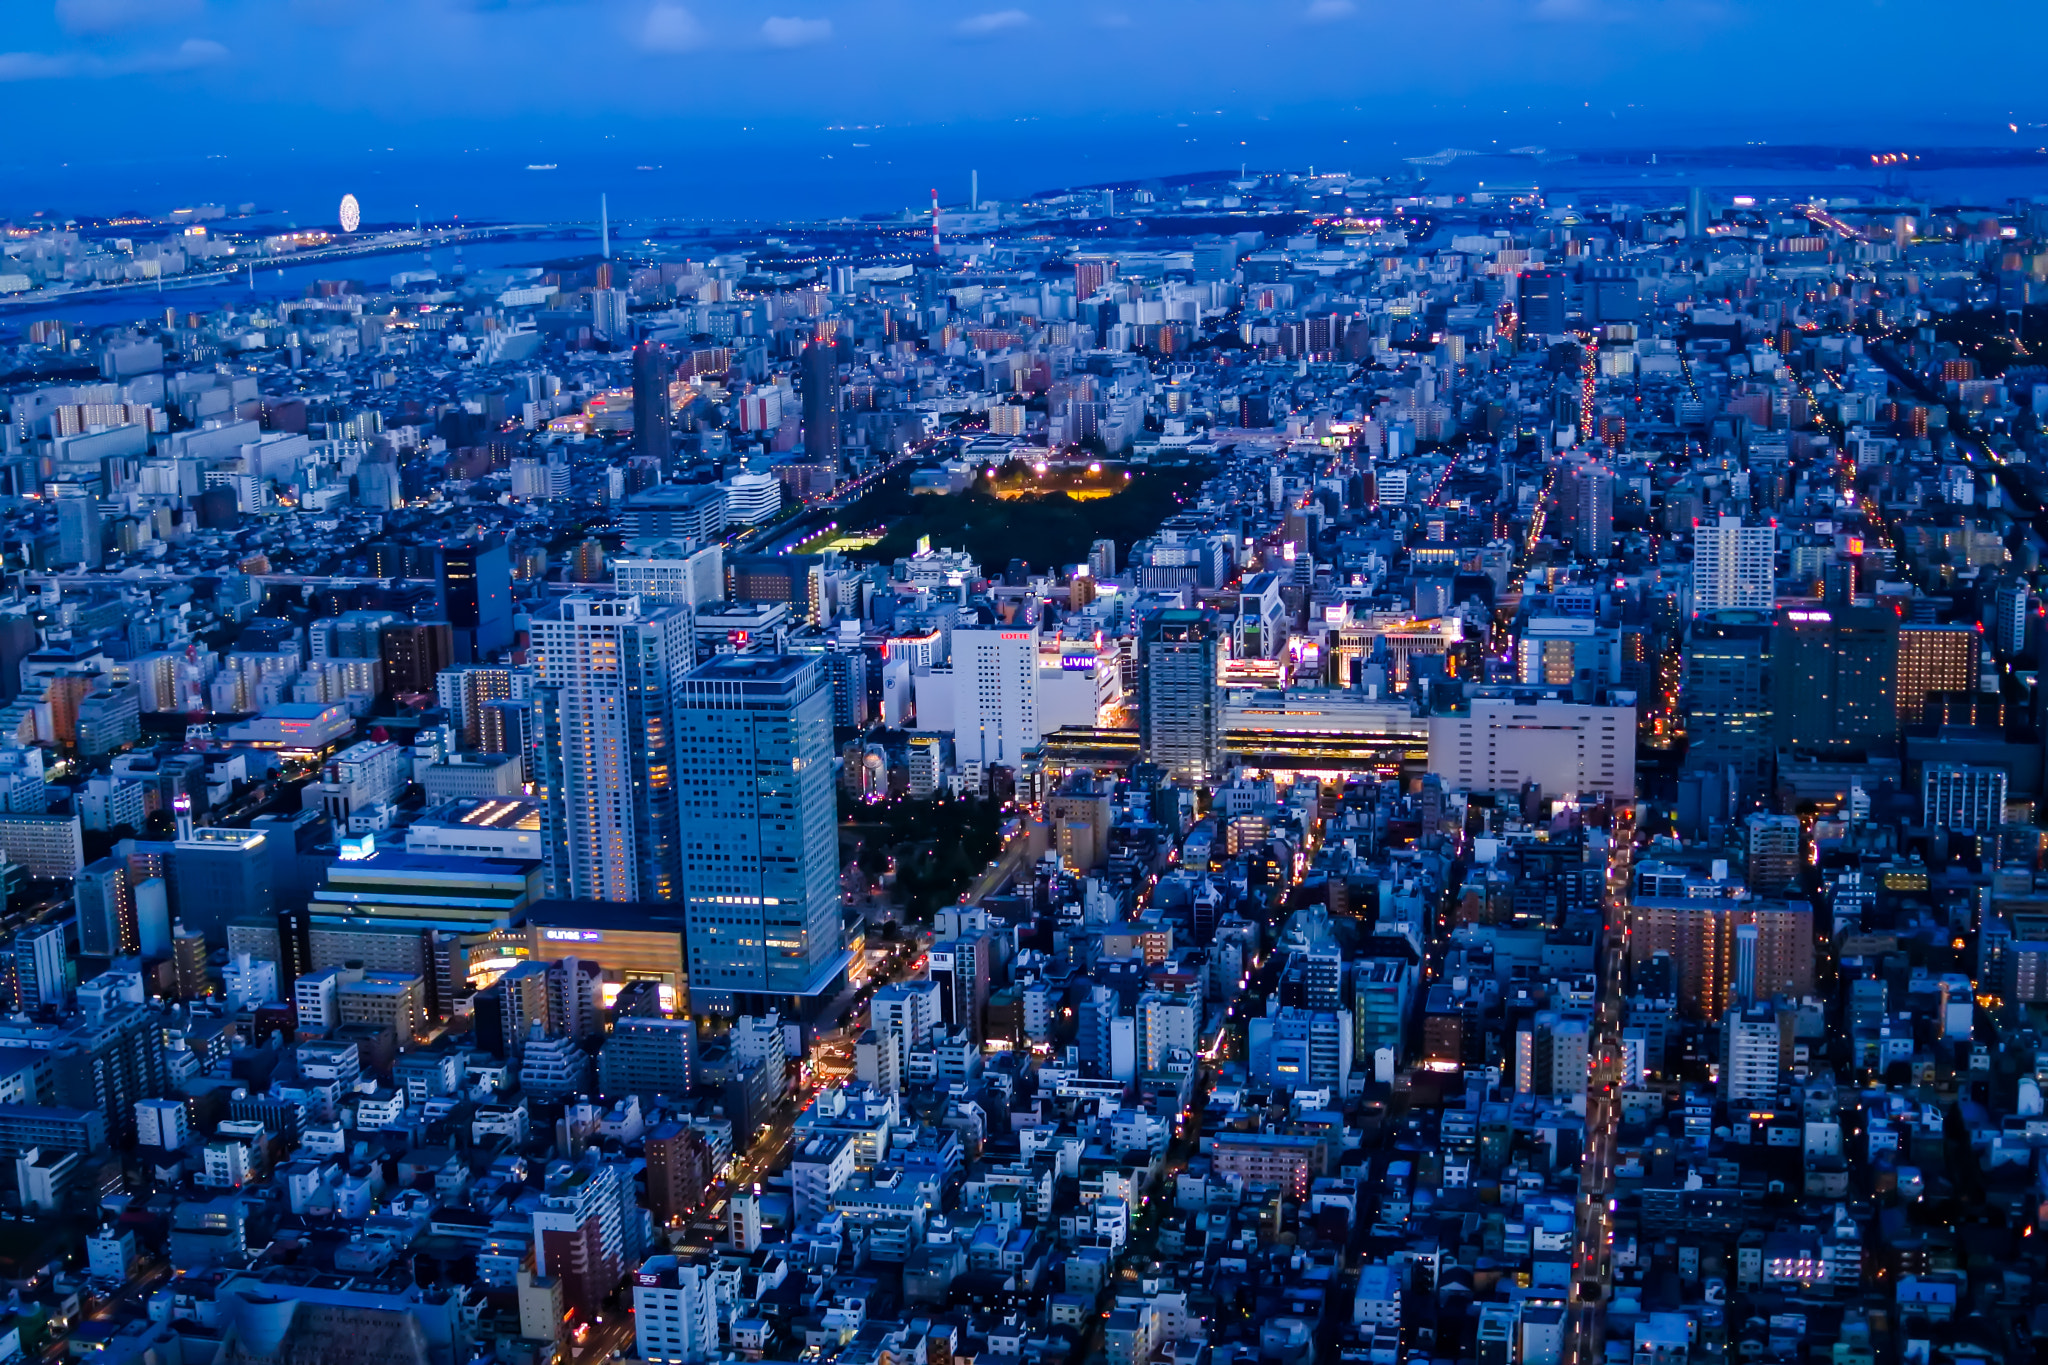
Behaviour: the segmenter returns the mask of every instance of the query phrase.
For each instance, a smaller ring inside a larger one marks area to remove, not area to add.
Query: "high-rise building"
[[[1217,770],[1221,745],[1221,633],[1215,612],[1174,608],[1153,613],[1142,621],[1139,636],[1139,716],[1140,746],[1144,761],[1157,764],[1177,780],[1205,783]]]
[[[1341,1093],[1347,1087],[1352,1067],[1353,1025],[1349,1011],[1318,1011],[1282,1005],[1273,1015],[1252,1017],[1248,1027],[1250,1074],[1285,1091],[1329,1087]],[[1118,1047],[1113,1033],[1112,1051]]]
[[[647,1016],[630,1016],[617,1019],[600,1052],[600,1087],[605,1096],[640,1095],[685,1095],[695,1083],[696,1027],[694,1021]]]
[[[273,882],[274,860],[265,831],[238,828],[201,827],[176,840],[169,863],[171,897],[179,918],[189,930],[216,944],[225,943],[227,923],[269,914],[274,911]]]
[[[1750,890],[1759,895],[1777,895],[1796,880],[1801,860],[1802,828],[1797,817],[1754,812],[1745,820],[1746,878]]]
[[[537,1022],[544,1034],[550,1018],[546,966],[532,961],[517,964],[483,989],[476,992],[472,1001],[475,1042],[492,1055],[502,1058],[515,1058],[532,1035]]]
[[[633,1310],[637,1356],[653,1365],[696,1365],[720,1357],[718,1306],[712,1265],[701,1261],[683,1262],[671,1254],[647,1258],[634,1275]]]
[[[486,754],[512,754],[522,756],[522,762],[532,749],[532,702],[527,699],[483,702],[478,709],[477,731],[474,748]]]
[[[1193,994],[1180,991],[1147,991],[1140,995],[1133,1013],[1136,1029],[1137,1067],[1139,1072],[1162,1072],[1170,1069],[1178,1053],[1189,1059],[1201,1048],[1201,1024],[1199,1003]]]
[[[1945,692],[1974,692],[1977,687],[1980,638],[1976,630],[1966,625],[1902,625],[1898,628],[1896,683],[1897,724],[1900,728],[1925,724],[1925,707],[1930,694]]]
[[[1764,794],[1772,757],[1772,715],[1768,665],[1771,657],[1770,619],[1758,613],[1715,612],[1695,620],[1685,649],[1683,698],[1686,706],[1687,768],[1692,769],[1721,766],[1734,776],[1739,805]]]
[[[61,1007],[66,1000],[72,981],[73,954],[67,949],[65,927],[62,920],[29,925],[17,930],[8,948],[7,964],[12,980],[11,996],[14,1010],[21,1013],[32,1013],[46,1006]]]
[[[550,895],[574,899],[618,901],[665,900],[680,895],[682,867],[676,776],[678,757],[674,716],[676,690],[692,652],[687,608],[647,608],[635,597],[602,599],[575,594],[532,624],[534,657],[541,682],[535,695],[534,743],[544,815]]]
[[[849,642],[834,641],[824,657],[831,681],[833,701],[833,716],[835,727],[857,729],[865,728],[870,717],[868,689],[868,657],[857,638]]]
[[[1351,1008],[1356,1036],[1354,1051],[1361,1064],[1376,1065],[1375,1057],[1383,1049],[1389,1053],[1389,1066],[1398,1068],[1405,1062],[1410,1004],[1415,984],[1415,969],[1410,963],[1390,958],[1374,958],[1358,963],[1353,970]]]
[[[1555,535],[1582,557],[1604,558],[1609,554],[1613,539],[1613,521],[1612,508],[1615,477],[1611,468],[1597,461],[1576,456],[1558,473],[1556,499],[1559,519]]]
[[[905,1048],[922,1046],[930,1040],[934,1028],[939,1026],[942,1016],[941,986],[934,980],[889,983],[878,989],[872,999],[870,1009],[871,1024],[877,1033],[892,1033],[901,1037]]]
[[[584,1320],[593,1320],[622,1279],[625,1268],[624,1216],[632,1204],[630,1189],[622,1189],[621,1168],[604,1160],[592,1149],[577,1164],[558,1163],[549,1169],[539,1204],[532,1213],[538,1271],[562,1282],[565,1306]]]
[[[1537,1012],[1517,1029],[1514,1082],[1517,1093],[1568,1097],[1586,1093],[1589,1083],[1589,1056],[1593,1029],[1590,1014],[1577,1010],[1546,1010]]]
[[[658,1228],[672,1226],[703,1204],[714,1175],[714,1159],[707,1137],[697,1128],[670,1119],[659,1124],[648,1134],[644,1147],[648,1208]]]
[[[688,555],[718,537],[727,524],[724,488],[715,483],[661,484],[630,495],[618,509],[617,519],[627,539],[677,540]],[[590,571],[579,581],[600,581],[603,576],[601,564]]]
[[[1586,617],[1536,616],[1527,621],[1516,650],[1516,681],[1526,684],[1577,688],[1587,696],[1599,685],[1619,682],[1620,632]]]
[[[1723,896],[1637,896],[1632,905],[1628,955],[1639,970],[1660,952],[1669,953],[1681,1012],[1693,1019],[1719,1018],[1733,997],[1738,965],[1738,927],[1754,923],[1757,933],[1748,984],[1751,999],[1769,999],[1781,994],[1807,995],[1813,992],[1815,952],[1813,911],[1810,903]]]
[[[1923,767],[1923,819],[1926,825],[1960,832],[1989,833],[2004,823],[2009,773],[2003,768],[1951,763],[1927,762]]]
[[[1447,790],[1517,792],[1533,782],[1544,795],[1603,793],[1634,796],[1636,717],[1634,706],[1578,703],[1550,696],[1540,689],[1489,686],[1474,689],[1459,703],[1441,706],[1429,717],[1428,770],[1439,777]]]
[[[120,1143],[133,1141],[136,1130],[135,1102],[145,1097],[167,1093],[161,1014],[133,1004],[119,1004],[94,1019],[72,1022],[59,1033],[55,1048],[48,1053],[53,1083],[49,1102],[61,1107],[95,1110],[103,1117],[106,1132]]]
[[[436,695],[451,724],[466,747],[479,748],[485,720],[485,709],[489,704],[514,699],[514,671],[509,667],[471,664],[443,670],[436,677]],[[502,748],[487,752],[506,752]]]
[[[1772,1102],[1777,1097],[1780,1073],[1789,1059],[1789,1032],[1772,1004],[1763,1002],[1728,1011],[1723,1022],[1720,1080],[1723,1097],[1730,1103],[1744,1105]]]
[[[759,1199],[751,1190],[735,1193],[729,1201],[727,1220],[727,1241],[734,1250],[750,1255],[761,1246],[761,1225]]]
[[[1723,516],[1699,523],[1694,530],[1693,610],[1696,615],[1727,609],[1765,611],[1772,609],[1775,591],[1775,528],[1769,525],[1746,525],[1741,517]]]
[[[671,457],[672,412],[669,386],[675,370],[666,346],[657,341],[643,340],[633,348],[632,365],[635,453],[640,457],[657,461],[656,470],[666,470]]]
[[[991,980],[991,943],[987,934],[972,934],[933,943],[927,955],[929,978],[938,988],[939,1021],[948,1033],[963,1033],[978,1041],[983,1037],[984,1014]]]
[[[90,487],[66,480],[57,482],[55,503],[58,533],[57,563],[87,569],[98,568],[102,561],[103,541],[99,500]]]
[[[591,291],[592,312],[591,331],[618,346],[631,339],[630,298],[624,289],[600,288]]]
[[[816,996],[844,969],[829,678],[821,658],[778,654],[716,655],[683,678],[677,707],[678,761],[686,838],[683,852],[692,1002],[700,1009],[735,1008],[737,993]]]
[[[683,605],[695,607],[717,602],[724,596],[726,575],[722,545],[714,543],[694,552],[682,553],[680,545],[674,545],[672,553],[664,546],[647,555],[615,559],[610,566],[616,588],[621,594],[635,594],[654,605]]]
[[[479,541],[441,547],[439,577],[443,609],[451,630],[454,658],[466,662],[484,659],[510,647],[513,641],[510,554],[504,542]]]
[[[1560,336],[1566,332],[1574,285],[1570,271],[1561,269],[1524,270],[1519,277],[1517,312],[1523,334],[1538,337]]]
[[[810,462],[824,464],[836,470],[840,459],[841,423],[837,348],[830,340],[814,339],[804,349],[802,356],[803,420],[805,452]]]
[[[2024,652],[2028,634],[2028,623],[2032,617],[2034,608],[2033,594],[2025,582],[2013,582],[2002,585],[1993,596],[1993,638],[1999,653],[2005,658],[2019,658]]]
[[[183,1101],[163,1098],[143,1098],[134,1103],[137,1146],[164,1152],[174,1152],[183,1145],[190,1131],[188,1115]]]
[[[1038,703],[1038,632],[1034,629],[994,627],[953,630],[952,637],[952,716],[955,758],[972,787],[982,785],[991,766],[1019,767],[1025,752],[1040,742]]]
[[[1686,237],[1695,241],[1706,237],[1708,225],[1712,221],[1707,196],[1703,187],[1695,185],[1688,187],[1684,223]]]
[[[1859,751],[1895,741],[1898,719],[1893,680],[1899,649],[1897,618],[1889,609],[1853,605],[1827,608],[1782,607],[1776,612],[1771,675],[1774,744],[1779,748],[1799,748],[1825,752]]]
[[[74,905],[78,917],[80,954],[96,957],[112,957],[138,952],[140,945],[135,906],[125,859],[108,857],[86,865],[74,880]]]
[[[393,693],[432,693],[437,675],[454,661],[453,627],[446,621],[408,621],[385,626],[380,632],[378,646],[386,689]]]

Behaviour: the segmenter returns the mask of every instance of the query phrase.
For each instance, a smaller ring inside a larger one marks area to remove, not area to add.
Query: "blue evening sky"
[[[338,183],[384,191],[369,216],[513,211],[530,163],[561,168],[535,205],[606,188],[626,211],[744,212],[894,208],[930,179],[959,200],[970,165],[992,197],[1117,176],[1231,165],[1355,161],[1359,172],[1436,148],[1831,141],[1860,146],[1905,141],[2031,146],[2048,142],[2048,84],[2038,77],[2048,6],[2035,0],[1582,0],[953,0],[800,0],[715,4],[697,0],[9,0],[0,64],[0,215],[35,202],[91,211],[205,196],[316,200]],[[661,193],[640,193],[634,175],[660,177]]]

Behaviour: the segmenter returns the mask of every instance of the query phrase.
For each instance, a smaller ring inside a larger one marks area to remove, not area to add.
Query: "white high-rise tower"
[[[1769,525],[1747,526],[1741,517],[1724,516],[1700,523],[1695,529],[1693,573],[1693,614],[1726,609],[1771,610],[1775,599],[1775,529]]]
[[[541,682],[534,696],[536,777],[543,803],[550,893],[559,897],[616,901],[664,901],[681,895],[681,842],[676,781],[675,689],[693,658],[689,612],[685,607],[649,607],[633,596],[604,599],[580,595],[564,598],[555,611],[532,622],[533,644]]]

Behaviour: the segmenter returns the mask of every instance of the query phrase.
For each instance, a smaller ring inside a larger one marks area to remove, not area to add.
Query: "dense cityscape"
[[[593,189],[589,225],[434,223],[349,195],[315,228],[238,204],[89,218],[19,215],[0,229],[0,997],[0,1357],[116,1365],[592,1365],[600,1361],[964,1365],[2019,1365],[2048,1333],[2048,889],[2041,670],[2048,645],[2048,199],[1916,193],[1909,153],[1868,152],[1870,187],[1552,191],[1537,148],[1520,183],[1444,192],[1454,148],[1372,175],[1252,167],[1051,192],[793,224],[623,223]]]

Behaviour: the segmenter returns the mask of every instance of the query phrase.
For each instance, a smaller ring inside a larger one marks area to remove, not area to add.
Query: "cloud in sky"
[[[144,53],[113,64],[115,69],[108,74],[123,74],[130,72],[187,70],[216,64],[227,60],[230,54],[227,46],[215,40],[189,37],[172,50]]]
[[[960,21],[955,27],[957,34],[966,37],[985,37],[1024,27],[1031,22],[1030,15],[1019,9],[1008,9],[974,15]]]
[[[771,47],[790,49],[820,44],[830,40],[833,31],[830,19],[811,19],[796,17],[768,17],[761,26],[761,37]]]
[[[640,33],[640,46],[647,51],[662,53],[684,53],[703,47],[708,41],[708,33],[699,20],[688,10],[679,5],[660,2],[647,11]]]
[[[11,82],[59,78],[74,74],[76,59],[65,55],[21,51],[0,53],[0,82]]]
[[[124,75],[186,71],[221,63],[231,55],[225,45],[209,39],[191,38],[172,48],[147,50],[109,58],[87,53],[50,53],[26,51],[0,53],[0,83],[76,78],[104,78]]]
[[[1304,17],[1310,22],[1331,22],[1349,17],[1356,12],[1355,0],[1312,0],[1305,13]]]

